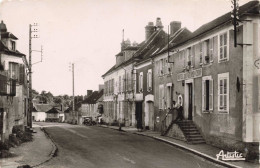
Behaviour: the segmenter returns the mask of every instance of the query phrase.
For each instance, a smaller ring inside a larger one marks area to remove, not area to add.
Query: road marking
[[[116,155],[122,157],[123,159],[124,160],[131,163],[132,164],[136,164],[136,162],[135,161],[128,158],[124,156],[117,153],[116,154]]]
[[[83,138],[88,138],[88,137],[84,135],[77,132],[76,131],[69,128],[66,128],[66,129],[62,127],[59,128],[62,128],[77,135]]]

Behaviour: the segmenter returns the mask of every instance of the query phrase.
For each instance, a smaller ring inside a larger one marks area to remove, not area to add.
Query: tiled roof
[[[142,43],[138,45],[138,49],[134,55],[133,54],[133,59],[130,59],[122,63],[118,66],[115,66],[115,65],[103,75],[101,76],[103,77],[109,73],[122,66],[132,62],[135,60],[139,60],[145,58],[158,51],[159,51],[160,48],[164,46],[166,41],[165,39],[166,35],[164,31],[162,29],[158,29],[160,30],[155,31],[147,40],[142,42]],[[117,54],[118,56],[121,52],[118,54]]]
[[[52,108],[45,113],[61,113],[59,111],[61,110],[59,110],[54,107]]]
[[[1,41],[0,42],[0,51],[3,53],[9,55],[18,56],[22,57],[20,56],[25,56],[25,55],[21,53],[17,50],[15,51],[9,50],[7,46]]]
[[[34,108],[35,112],[46,112],[52,108],[53,107],[49,104],[34,104]]]
[[[16,40],[18,40],[18,38],[11,33],[9,32],[1,32],[1,38],[10,38]]]
[[[186,37],[179,41],[179,43],[175,44],[174,47],[176,47],[185,43],[190,40],[194,39],[199,36],[208,32],[224,24],[232,22],[231,21],[231,16],[230,12],[227,13],[217,18],[210,22],[203,25],[196,30],[189,36]],[[259,14],[259,1],[251,1],[239,7],[239,14],[237,15],[241,16],[247,14]]]
[[[96,104],[99,98],[100,99],[103,95],[103,90],[104,92],[103,88],[102,90],[98,92],[99,91],[94,91],[88,98],[82,101],[82,104]]]

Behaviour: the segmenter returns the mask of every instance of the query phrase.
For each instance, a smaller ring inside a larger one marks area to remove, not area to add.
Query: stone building
[[[259,106],[260,99],[259,95],[259,77],[260,73],[258,64],[260,59],[259,49],[260,33],[259,1],[253,1],[244,5],[239,8],[239,15],[242,21],[238,26],[237,37],[237,47],[234,47],[234,33],[232,19],[229,13],[219,17],[212,21],[203,25],[192,33],[176,42],[170,49],[170,55],[166,52],[159,53],[154,59],[154,72],[155,117],[161,118],[156,126],[156,130],[160,131],[162,127],[163,121],[166,118],[167,108],[171,106],[172,101],[180,102],[184,109],[184,118],[188,127],[197,128],[206,142],[221,147],[228,149],[243,151],[248,148],[250,152],[259,153],[258,149],[260,137],[259,130],[260,117]],[[191,131],[187,133],[182,129],[183,123],[179,122],[175,132],[182,130],[187,141],[188,140],[203,142],[200,136],[192,135]],[[169,64],[163,60],[170,60],[175,63]],[[171,73],[167,72],[168,66],[171,66]],[[174,127],[173,123],[167,127]]]
[[[11,33],[7,31],[6,25],[1,20],[0,27],[0,60],[0,124],[1,142],[8,138],[11,133],[14,126],[18,126],[22,127],[27,126],[28,102],[28,69],[28,65],[25,54],[20,53],[17,49],[16,43],[18,39]]]

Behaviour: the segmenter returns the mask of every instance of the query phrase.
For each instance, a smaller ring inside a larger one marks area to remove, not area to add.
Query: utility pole
[[[77,117],[77,123],[78,125],[78,114],[77,112],[77,116],[75,114],[75,102],[74,87],[74,63],[71,64],[72,78],[72,92],[73,98],[72,105],[72,109],[73,119],[75,116]]]
[[[29,97],[28,110],[29,108],[27,122],[29,127],[32,128],[32,113],[33,109],[32,96],[32,51],[41,52],[41,58],[42,56],[42,48],[41,46],[41,51],[33,50],[32,49],[32,43],[31,43],[33,38],[39,38],[39,36],[37,35],[33,35],[31,34],[39,31],[37,30],[39,29],[35,28],[32,30],[33,27],[37,27],[39,25],[36,23],[32,24],[29,24],[29,69],[28,67],[29,71]]]
[[[231,17],[233,18],[232,22],[234,27],[234,47],[237,47],[237,26],[240,24],[237,22],[241,21],[239,19],[238,13],[239,7],[239,5],[237,1],[239,0],[231,0],[231,2],[233,6],[232,5],[233,10],[231,12]]]

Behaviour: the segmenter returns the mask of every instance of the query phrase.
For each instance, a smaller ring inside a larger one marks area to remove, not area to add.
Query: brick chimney
[[[0,26],[0,31],[3,32],[7,32],[7,30],[6,26],[3,21],[1,21]]]
[[[87,90],[87,97],[89,97],[93,92],[93,90]]]
[[[157,29],[162,29],[163,27],[161,20],[162,19],[158,17],[156,20],[156,25]]]
[[[153,34],[155,30],[155,26],[154,26],[153,22],[148,22],[148,24],[145,28],[145,40],[149,40],[147,39]]]
[[[170,35],[172,35],[178,31],[181,27],[181,22],[179,21],[174,21],[170,22]]]

